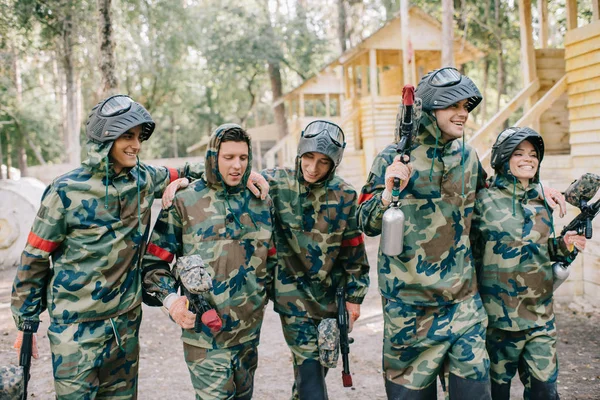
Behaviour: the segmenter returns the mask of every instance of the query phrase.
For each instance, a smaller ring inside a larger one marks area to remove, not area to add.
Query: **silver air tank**
[[[552,265],[554,279],[553,290],[556,291],[559,286],[567,279],[570,274],[570,270],[571,264],[564,265],[562,262],[557,262]]]
[[[393,205],[384,212],[382,219],[382,234],[380,244],[382,253],[388,256],[397,256],[401,254],[403,250],[405,215],[401,209],[397,206]]]

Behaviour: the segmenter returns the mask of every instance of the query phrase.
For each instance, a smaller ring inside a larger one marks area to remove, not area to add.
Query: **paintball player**
[[[585,247],[586,238],[574,231],[565,232],[564,237],[555,238],[551,210],[541,196],[542,186],[539,177],[539,167],[544,155],[544,143],[542,137],[531,128],[508,128],[499,135],[492,149],[491,164],[495,172],[489,187],[477,193],[471,232],[471,240],[480,294],[488,315],[487,348],[491,362],[490,368],[492,399],[497,400],[509,400],[511,381],[518,369],[520,378],[525,387],[524,399],[553,400],[558,399],[557,385],[558,367],[556,348],[557,336],[553,306],[553,276],[552,261],[557,261],[555,255],[568,256],[574,245],[580,251]]]
[[[272,284],[272,276],[277,260],[272,235],[272,202],[254,198],[245,187],[251,172],[252,153],[249,136],[239,125],[225,124],[217,128],[211,136],[205,159],[206,172],[204,177],[191,183],[188,188],[177,193],[171,208],[162,211],[156,224],[143,263],[143,277],[144,289],[161,301],[171,318],[183,328],[182,335],[185,358],[198,399],[248,399],[252,397],[254,376],[258,360],[257,346],[268,293]],[[203,299],[215,310],[222,322],[221,330],[211,330],[209,325],[202,325],[197,333],[194,328],[196,315],[187,309],[188,298],[177,294],[179,272],[175,267],[172,271],[169,264],[175,258],[182,258],[200,255],[212,280],[213,290],[202,294]]]
[[[59,399],[104,398],[136,398],[139,347],[138,335],[141,318],[142,286],[138,261],[144,250],[153,199],[161,196],[168,184],[183,176],[199,178],[204,169],[202,164],[187,165],[179,170],[141,164],[138,158],[143,142],[153,134],[155,123],[143,106],[124,95],[114,95],[99,103],[93,108],[86,124],[88,158],[76,169],[56,179],[47,188],[24,250],[13,286],[11,308],[19,332],[14,346],[20,351],[23,335],[23,326],[26,321],[33,323],[34,331],[38,329],[40,315],[47,307],[50,318],[48,336],[50,341],[56,394]],[[33,356],[38,356],[34,338]]]
[[[300,399],[320,400],[328,398],[325,380],[327,369],[319,362],[318,327],[322,320],[337,317],[336,288],[344,285],[346,305],[352,324],[360,315],[360,306],[366,294],[369,283],[369,267],[362,234],[357,225],[356,216],[357,194],[353,187],[334,173],[341,162],[346,142],[341,128],[334,123],[319,120],[309,123],[302,133],[299,143],[295,169],[282,168],[262,171],[269,184],[275,211],[275,235],[279,261],[275,274],[274,285],[274,309],[280,316],[285,339],[292,353],[295,377],[293,396],[298,395]]]
[[[482,96],[473,81],[453,68],[443,68],[426,74],[419,83],[414,96],[421,98],[423,111],[417,136],[413,140],[410,162],[405,165],[396,155],[396,144],[389,145],[376,158],[359,200],[358,221],[366,235],[375,236],[381,234],[383,213],[390,206],[394,177],[401,179],[400,194],[401,208],[405,215],[404,248],[400,255],[391,257],[378,252],[378,275],[383,304],[384,324],[383,370],[387,399],[433,399],[437,397],[436,377],[440,370],[449,371],[449,399],[490,399],[489,362],[485,347],[485,330],[487,319],[476,285],[468,236],[476,190],[484,185],[485,175],[474,149],[464,143],[464,128],[470,112],[481,102]]]

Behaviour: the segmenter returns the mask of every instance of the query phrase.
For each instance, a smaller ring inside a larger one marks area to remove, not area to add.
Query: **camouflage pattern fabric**
[[[508,331],[496,328],[488,328],[487,335],[487,350],[490,356],[491,363],[490,368],[490,376],[493,381],[500,384],[509,384],[518,370],[520,378],[524,385],[527,393],[530,386],[530,376],[542,382],[555,383],[558,376],[558,364],[556,347],[557,339],[557,333],[554,318],[542,326],[520,331]]]
[[[401,208],[406,217],[404,236],[404,250],[399,256],[390,257],[378,251],[378,276],[381,295],[387,299],[413,305],[430,306],[450,305],[471,298],[477,291],[471,256],[469,233],[476,189],[484,186],[485,175],[474,149],[458,140],[444,142],[432,116],[424,112],[419,129],[419,135],[414,139],[411,154],[413,173],[406,187],[401,193]],[[359,202],[358,217],[359,226],[369,237],[381,234],[382,215],[387,208],[382,206],[381,195],[385,187],[385,171],[396,156],[396,144],[391,144],[376,157],[366,184],[363,188]]]
[[[59,400],[76,400],[100,398],[121,399],[137,399],[139,339],[138,334],[142,316],[141,305],[130,311],[112,319],[71,324],[50,323],[48,334],[50,342],[56,394]]]
[[[485,346],[486,315],[480,299],[477,294],[474,298],[453,305],[441,307],[431,307],[415,306],[404,303],[391,301],[383,298],[384,320],[383,371],[385,379],[413,390],[421,390],[434,383],[441,368],[446,362],[450,373],[465,379],[484,381],[489,379],[489,360]]]
[[[197,399],[252,399],[254,375],[258,364],[257,340],[227,348],[217,349],[205,349],[184,343],[184,356],[191,378]]]
[[[0,369],[0,400],[8,400],[21,399],[23,395],[23,368],[16,366],[2,366]]]
[[[318,326],[318,340],[319,358],[322,365],[327,368],[336,368],[339,356],[340,338],[340,332],[337,324],[337,320],[333,318],[328,318],[321,321]]]
[[[318,332],[318,326],[320,321],[316,321],[305,317],[287,316],[280,314],[284,337],[288,346],[292,353],[294,366],[303,364],[305,360],[314,360],[319,361]]]
[[[595,196],[600,187],[600,176],[592,173],[586,173],[579,179],[573,182],[564,192],[566,201],[576,207],[580,207],[580,200],[588,201]]]
[[[217,154],[224,131],[219,128],[211,137],[206,156],[206,172],[205,177],[192,183],[188,188],[177,192],[172,208],[162,211],[156,224],[143,262],[144,282],[145,290],[154,295],[161,301],[170,293],[175,293],[178,285],[176,271],[171,271],[169,263],[176,257],[199,255],[212,279],[213,287],[210,292],[200,294],[218,313],[223,323],[222,330],[214,335],[207,326],[202,326],[202,332],[197,334],[192,330],[183,330],[182,336],[184,343],[207,349],[223,349],[258,340],[268,293],[272,288],[273,271],[277,262],[276,252],[272,236],[272,203],[269,197],[264,201],[254,197],[245,186],[250,173],[251,153],[247,169],[240,184],[235,187],[226,187],[218,173]]]
[[[276,244],[279,260],[274,283],[274,308],[276,312],[288,316],[296,316],[316,319],[333,318],[337,315],[335,295],[338,285],[345,285],[347,301],[360,304],[367,292],[369,281],[369,267],[362,234],[358,228],[356,218],[356,192],[350,185],[335,175],[334,167],[324,181],[310,184],[303,179],[298,158],[296,170],[288,169],[267,170],[262,172],[270,186],[270,194],[273,200],[276,221],[275,228]],[[316,345],[316,330],[314,338]]]
[[[471,235],[480,291],[489,319],[489,327],[512,331],[519,331],[543,326],[554,318],[553,305],[553,277],[551,253],[567,255],[568,251],[562,240],[558,240],[559,248],[551,237],[552,221],[549,207],[540,199],[541,187],[539,183],[532,183],[525,189],[521,183],[510,175],[502,174],[495,176],[489,189],[480,191],[477,197]]]
[[[154,198],[159,198],[169,183],[180,176],[199,177],[203,171],[203,165],[187,166],[178,170],[154,167],[144,164],[115,174],[110,164],[108,177],[106,173],[106,162],[112,143],[98,144],[88,142],[88,159],[78,168],[54,180],[44,193],[41,206],[35,219],[14,281],[11,307],[17,325],[20,330],[24,318],[39,322],[39,314],[47,308],[52,322],[58,324],[68,324],[96,320],[102,320],[119,315],[138,306],[141,302],[141,280],[137,262],[139,246],[144,242],[142,236],[150,219],[150,208]],[[138,184],[140,206],[138,210]],[[53,269],[49,269],[51,256]],[[141,215],[141,227],[137,216]]]
[[[177,272],[183,286],[190,292],[194,294],[198,294],[210,291],[213,287],[212,280],[205,267],[202,259],[199,255],[195,254],[190,256],[185,256],[177,258]]]

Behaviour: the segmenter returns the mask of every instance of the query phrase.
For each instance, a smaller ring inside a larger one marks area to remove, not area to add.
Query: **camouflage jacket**
[[[142,237],[150,220],[150,209],[154,198],[159,198],[169,183],[180,176],[200,177],[203,171],[203,165],[186,166],[178,170],[142,164],[115,174],[107,156],[113,143],[102,144],[88,143],[88,159],[78,168],[54,180],[47,188],[42,198],[41,206],[35,219],[14,281],[12,293],[12,311],[18,328],[22,329],[23,319],[39,322],[39,314],[47,308],[52,322],[69,323],[106,319],[126,312],[141,303],[141,277],[137,262],[140,244],[145,242]]]
[[[533,182],[525,189],[520,182],[504,175],[497,175],[492,179],[490,188],[480,191],[477,196],[471,233],[471,237],[480,293],[489,318],[489,326],[511,331],[517,331],[542,326],[554,317],[553,310],[553,275],[551,258],[556,254],[567,255],[568,251],[562,240],[556,240],[551,237],[552,228],[552,219],[548,208],[540,197],[541,185]]]
[[[223,323],[223,330],[213,335],[205,325],[199,334],[191,330],[184,330],[182,335],[184,342],[198,347],[211,349],[226,348],[254,340],[258,340],[268,293],[271,289],[273,272],[277,258],[272,236],[272,202],[270,198],[265,201],[254,197],[245,187],[250,172],[251,158],[240,185],[226,189],[218,173],[217,158],[218,150],[223,131],[217,131],[211,138],[206,157],[206,176],[177,193],[172,208],[162,211],[155,226],[147,252],[143,260],[144,289],[162,301],[170,293],[175,293],[179,285],[177,269],[170,270],[169,263],[176,257],[194,255],[200,255],[213,282],[213,290],[201,295],[218,313]]]
[[[401,193],[401,208],[405,215],[404,250],[399,256],[389,257],[378,251],[378,274],[380,293],[387,299],[413,305],[434,306],[456,303],[471,297],[477,291],[470,247],[469,232],[476,192],[485,182],[485,175],[474,149],[458,140],[444,142],[441,137],[436,140],[440,133],[432,117],[425,113],[422,118],[418,136],[414,138],[411,155],[413,173],[407,186]],[[382,205],[381,196],[385,186],[385,171],[396,156],[396,143],[384,149],[375,159],[366,184],[363,188],[359,200],[358,219],[359,225],[368,236],[381,235],[382,217],[387,208]]]
[[[274,282],[275,292],[275,310],[281,314],[306,317],[316,319],[335,317],[337,313],[335,295],[338,285],[346,285],[346,301],[361,304],[367,292],[369,281],[369,267],[362,235],[358,228],[356,218],[356,191],[340,177],[335,176],[335,168],[330,172],[325,181],[313,184],[308,183],[303,179],[299,163],[296,170],[286,169],[265,170],[263,174],[269,183],[275,210],[275,234],[279,261]]]

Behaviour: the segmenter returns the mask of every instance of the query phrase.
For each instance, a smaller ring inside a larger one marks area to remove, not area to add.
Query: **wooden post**
[[[305,108],[304,97],[304,93],[300,93],[299,96],[299,116],[300,118],[304,118],[305,114]]]
[[[412,51],[412,45],[410,44],[409,11],[409,5],[408,7],[409,0],[401,0],[400,3],[401,27],[401,40],[402,48],[404,85],[409,84],[415,84],[416,75]]]
[[[368,67],[368,55],[365,53],[361,58],[361,96],[366,96],[368,92],[368,79],[367,75]]]
[[[566,0],[566,18],[567,30],[571,30],[576,29],[578,24],[577,21],[577,0]],[[596,1],[598,0],[594,0],[592,1]]]
[[[454,25],[453,21],[454,5],[453,0],[442,0],[442,66],[455,66],[454,54],[453,50],[454,42]]]
[[[532,29],[531,0],[519,0],[520,31],[521,47],[521,55],[523,78],[523,86],[526,87],[537,78],[536,73],[535,51],[533,46]],[[530,97],[525,103],[524,108],[526,110],[530,108],[532,104],[532,100]]]
[[[593,16],[593,20],[600,20],[600,0],[592,0],[592,6]]]
[[[378,97],[378,77],[377,58],[376,49],[369,49],[369,57],[370,87],[370,94],[372,98]]]
[[[540,21],[540,30],[539,34],[540,42],[540,48],[544,49],[548,47],[548,0],[538,0],[538,10]]]
[[[326,117],[330,117],[330,94],[327,92],[325,95],[325,101],[326,113]]]

